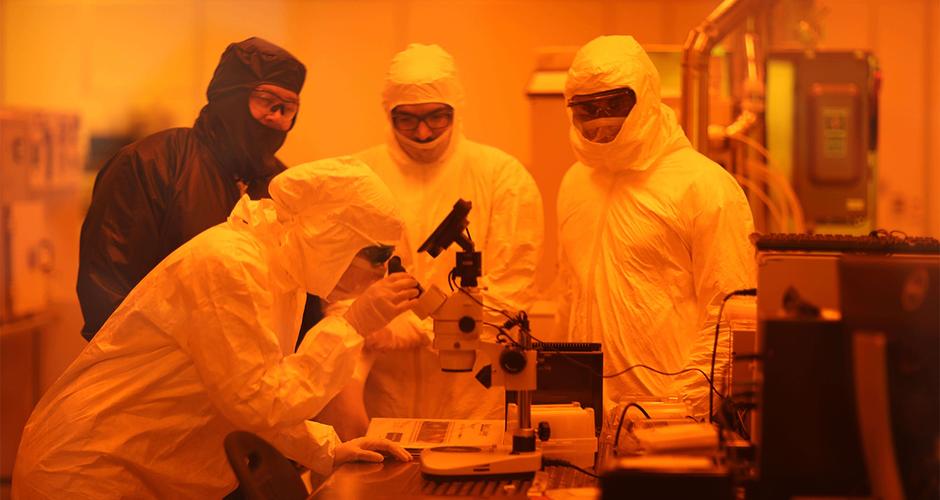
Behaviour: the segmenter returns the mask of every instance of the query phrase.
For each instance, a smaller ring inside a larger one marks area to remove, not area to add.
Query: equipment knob
[[[505,372],[512,374],[516,374],[521,372],[525,369],[527,362],[526,356],[521,350],[517,349],[507,348],[500,355],[500,365]]]

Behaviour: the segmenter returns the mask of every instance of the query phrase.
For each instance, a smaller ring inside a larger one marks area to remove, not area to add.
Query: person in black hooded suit
[[[295,122],[306,69],[300,61],[283,49],[259,37],[228,45],[223,53],[207,90],[208,100],[192,128],[173,128],[153,134],[123,148],[107,162],[97,175],[90,206],[81,230],[77,291],[85,322],[81,335],[90,340],[134,286],[164,258],[198,233],[225,220],[240,197],[245,193],[254,199],[268,196],[267,187],[271,178],[286,168],[275,156]],[[304,328],[310,326],[316,298],[309,297]]]

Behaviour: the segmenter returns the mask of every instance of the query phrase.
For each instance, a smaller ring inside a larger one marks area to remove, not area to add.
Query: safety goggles
[[[399,112],[393,110],[391,116],[393,125],[395,129],[401,132],[411,132],[415,130],[419,127],[420,123],[424,122],[430,129],[436,131],[444,129],[450,126],[453,121],[454,111],[450,106],[421,115],[414,115],[409,113]]]
[[[394,252],[396,246],[384,245],[378,245],[366,247],[359,251],[357,254],[376,266],[381,265],[390,259]]]
[[[255,89],[249,94],[249,105],[257,109],[263,110],[263,114],[273,113],[280,111],[283,120],[292,121],[298,112],[299,106],[299,102],[295,101],[287,101],[268,91]]]
[[[567,105],[572,109],[573,118],[583,121],[604,117],[627,117],[636,103],[636,93],[628,87],[624,87],[596,93],[572,96]]]

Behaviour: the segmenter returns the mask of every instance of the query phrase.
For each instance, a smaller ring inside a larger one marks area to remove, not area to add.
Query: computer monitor
[[[892,470],[906,498],[938,498],[938,428],[940,424],[940,370],[940,255],[884,255],[842,254],[836,258],[840,321],[817,318],[763,318],[759,326],[762,347],[763,373],[759,450],[762,497],[769,498],[815,495],[865,496],[883,494],[884,480]],[[863,356],[864,339],[875,339],[877,356]]]
[[[865,385],[859,400],[873,399],[867,394],[884,385],[888,409],[859,406],[860,418],[865,419],[864,412],[873,413],[873,419],[886,409],[886,429],[870,429],[869,434],[892,437],[896,471],[906,498],[940,498],[940,462],[937,455],[940,442],[940,255],[900,257],[862,255],[846,255],[840,260],[839,269],[843,328],[849,335],[870,334],[882,339],[883,353],[878,358],[883,360],[886,383],[866,379],[876,377],[881,367],[856,372],[856,383]],[[856,368],[864,362],[856,349]],[[871,450],[883,459],[885,450]]]
[[[850,342],[840,322],[814,319],[775,319],[761,322],[763,369],[759,416],[759,458],[761,499],[786,499],[795,496],[819,496],[834,495],[864,497],[870,493],[857,424]]]

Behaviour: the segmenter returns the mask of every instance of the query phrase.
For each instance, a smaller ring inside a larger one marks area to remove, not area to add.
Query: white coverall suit
[[[543,239],[543,217],[541,197],[532,177],[518,160],[498,149],[470,141],[463,136],[461,123],[464,109],[463,93],[452,57],[438,46],[413,44],[394,57],[387,75],[383,95],[383,105],[387,116],[395,106],[406,104],[443,103],[454,108],[454,122],[448,136],[439,138],[439,158],[430,162],[417,162],[403,150],[390,125],[386,142],[355,155],[372,167],[396,197],[405,223],[404,239],[397,247],[406,268],[426,288],[435,283],[442,291],[449,292],[447,277],[455,262],[456,244],[434,259],[425,253],[418,254],[417,249],[445,217],[459,198],[472,201],[469,230],[477,250],[483,253],[483,276],[480,282],[486,305],[515,312],[531,307],[533,282]],[[472,376],[490,360],[480,353],[472,373],[442,373],[436,353],[429,344],[432,325],[431,319],[422,322],[410,311],[392,321],[387,328],[409,330],[422,341],[420,347],[379,353],[365,387],[364,400],[369,417],[477,418],[503,418],[504,390],[500,388],[485,389]],[[486,327],[483,336],[493,339],[496,332]],[[503,322],[505,318],[488,314],[486,320]]]
[[[163,260],[128,296],[92,341],[43,397],[25,426],[13,478],[14,495],[19,498],[220,498],[236,488],[236,480],[224,453],[223,440],[232,430],[247,430],[260,435],[288,457],[323,475],[331,471],[334,447],[340,444],[332,427],[309,421],[350,379],[364,340],[343,317],[327,317],[309,332],[297,351],[293,351],[307,291],[326,297],[360,249],[376,242],[394,244],[400,237],[402,227],[391,193],[367,167],[351,158],[324,160],[294,167],[274,178],[270,185],[271,200],[252,201],[244,195],[226,221],[199,234]]]
[[[696,366],[709,373],[717,308],[726,293],[755,286],[754,250],[747,236],[754,230],[748,202],[734,178],[718,165],[694,150],[681,130],[671,109],[661,103],[659,75],[648,56],[631,36],[604,36],[587,43],[576,55],[569,70],[565,90],[565,99],[629,86],[638,100],[611,143],[589,142],[573,124],[568,135],[578,160],[567,172],[561,184],[557,206],[560,229],[560,263],[565,292],[560,309],[561,328],[570,342],[603,342],[606,374],[639,364],[670,372]],[[691,372],[673,378],[642,369],[635,369],[619,377],[605,379],[605,400],[619,402],[632,400],[637,396],[683,396],[700,418],[708,412],[708,384],[700,374]],[[729,361],[727,334],[719,343],[715,387],[720,387]]]

